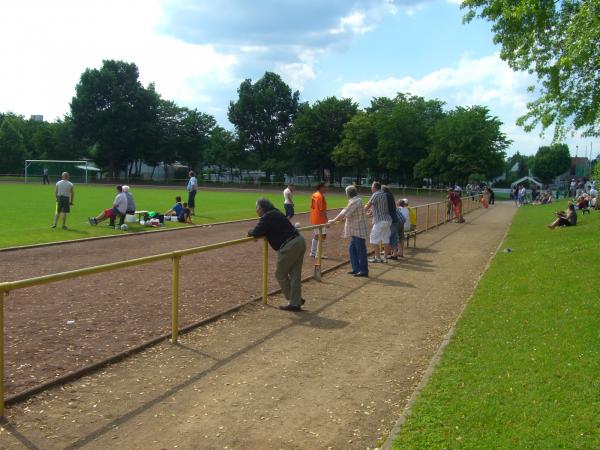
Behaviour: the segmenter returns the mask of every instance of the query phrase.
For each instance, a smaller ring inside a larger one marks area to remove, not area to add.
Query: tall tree
[[[422,178],[433,178],[445,182],[466,181],[471,174],[478,173],[491,178],[501,173],[504,166],[505,150],[511,142],[500,129],[502,122],[496,117],[490,117],[488,108],[481,106],[474,106],[469,108],[459,107],[451,111],[434,126],[431,136],[431,150],[428,156],[415,165],[415,176]]]
[[[189,168],[199,169],[203,158],[203,155],[210,143],[210,136],[216,124],[215,118],[210,115],[200,112],[195,109],[182,108],[182,114],[178,126],[177,152],[176,152],[178,160],[187,164]]]
[[[17,174],[23,172],[24,160],[28,157],[26,148],[23,137],[16,125],[13,117],[9,116],[5,116],[0,126],[0,173],[7,174]]]
[[[427,155],[430,144],[430,133],[436,122],[444,116],[443,107],[444,103],[438,100],[426,100],[422,97],[399,93],[396,98],[388,102],[381,98],[375,99],[371,107],[376,119],[377,145],[377,156],[380,164],[387,172],[397,174],[402,182],[407,183],[412,179],[414,165]]]
[[[247,154],[233,133],[217,125],[212,131],[209,144],[205,153],[205,159],[207,163],[214,164],[228,169],[232,178],[234,174],[234,169],[241,169],[244,167]]]
[[[266,173],[268,179],[272,171],[279,171],[284,163],[281,153],[282,143],[298,111],[299,103],[299,91],[292,92],[291,88],[284,82],[278,74],[271,72],[266,72],[263,77],[253,84],[249,78],[243,81],[238,90],[238,100],[230,103],[228,113],[229,120],[235,127],[240,141],[244,147],[248,149],[255,158],[257,163]]]
[[[348,122],[344,126],[341,142],[334,149],[332,153],[332,160],[338,165],[346,168],[350,168],[354,169],[357,183],[360,183],[361,176],[363,175],[366,168],[374,168],[376,165],[376,156],[375,152],[377,144],[377,139],[373,113],[359,112]]]
[[[494,42],[501,45],[501,58],[507,62],[511,68],[536,74],[539,82],[539,97],[528,105],[529,112],[517,121],[529,132],[539,124],[545,129],[554,124],[554,140],[562,138],[572,128],[583,131],[583,135],[600,136],[600,0],[535,1],[523,0],[463,0],[461,7],[468,9],[463,21],[468,22],[478,17],[491,21],[494,34]]]
[[[313,105],[306,105],[301,108],[294,122],[290,135],[290,143],[289,147],[294,165],[303,169],[304,173],[319,171],[318,177],[322,179],[326,168],[330,173],[334,173],[334,164],[331,157],[333,149],[341,142],[344,125],[358,112],[358,105],[350,99],[338,99],[334,97],[329,97],[323,100],[316,101]]]
[[[95,146],[94,158],[101,167],[108,168],[113,175],[126,168],[129,162],[139,158],[145,145],[151,143],[152,134],[148,132],[148,127],[157,122],[158,98],[152,86],[146,88],[140,83],[138,69],[135,64],[122,61],[104,60],[101,69],[86,69],[76,87],[76,93],[71,102],[71,115],[75,133],[86,144]]]
[[[551,183],[553,178],[566,172],[569,168],[571,164],[571,158],[568,146],[565,144],[554,144],[550,146],[543,146],[539,148],[533,160],[533,173],[545,183]]]

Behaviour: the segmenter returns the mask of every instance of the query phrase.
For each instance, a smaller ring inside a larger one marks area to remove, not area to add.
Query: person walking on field
[[[69,180],[70,176],[68,172],[62,172],[61,180],[56,183],[55,192],[55,197],[57,203],[52,228],[56,228],[59,215],[62,213],[62,229],[67,230],[66,219],[74,200],[74,186]]]
[[[292,217],[295,215],[293,197],[293,183],[289,182],[286,189],[283,190],[284,201],[285,216],[291,221]]]
[[[365,207],[365,211],[373,217],[373,224],[370,235],[370,242],[373,247],[374,253],[374,257],[368,261],[374,263],[387,263],[387,256],[390,252],[390,232],[392,220],[389,210],[387,196],[381,189],[381,183],[374,181],[371,188],[372,195],[369,201]],[[379,244],[383,242],[384,250],[384,259],[379,258]]]
[[[366,219],[362,200],[358,195],[357,190],[355,186],[350,185],[346,187],[345,191],[349,201],[346,207],[333,219],[329,220],[329,225],[341,220],[345,220],[342,237],[346,238],[350,238],[349,253],[351,268],[350,274],[356,277],[368,277],[368,262],[366,242],[368,231]]]
[[[196,177],[194,171],[189,171],[189,180],[187,185],[188,197],[188,206],[192,215],[195,215],[195,198],[197,193],[198,187],[198,182]]]
[[[256,210],[259,220],[255,228],[248,231],[248,236],[256,238],[265,237],[271,246],[277,253],[277,259],[275,276],[288,303],[287,305],[282,305],[278,308],[287,311],[301,311],[305,302],[301,295],[301,276],[303,260],[306,248],[305,240],[285,216],[267,199],[261,198],[256,201]]]
[[[327,216],[327,203],[324,195],[326,188],[324,182],[320,182],[317,186],[317,190],[313,194],[311,198],[310,217],[310,225],[318,225],[327,224],[328,221]],[[311,243],[310,257],[317,257],[319,231],[317,227],[313,231],[313,237]],[[327,231],[327,227],[323,227],[322,230],[322,258],[327,258],[324,254],[324,248]]]
[[[50,184],[48,173],[48,171],[47,167],[44,167],[43,170],[43,185],[48,184]]]

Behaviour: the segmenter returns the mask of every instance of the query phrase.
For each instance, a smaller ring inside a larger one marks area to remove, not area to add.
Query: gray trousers
[[[301,275],[304,255],[306,248],[305,240],[300,234],[299,236],[287,242],[285,246],[279,249],[277,253],[277,263],[275,275],[285,297],[291,305],[300,306],[301,302]]]

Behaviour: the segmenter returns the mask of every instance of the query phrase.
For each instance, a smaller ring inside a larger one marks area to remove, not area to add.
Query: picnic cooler
[[[137,222],[137,220],[135,214],[126,214],[125,218],[125,222],[128,223],[132,223]]]

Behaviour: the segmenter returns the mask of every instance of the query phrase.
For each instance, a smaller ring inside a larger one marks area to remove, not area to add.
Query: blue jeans
[[[390,231],[390,244],[391,248],[395,249],[398,248],[399,236],[399,222],[394,222],[391,224]]]
[[[368,274],[368,261],[367,256],[366,239],[353,236],[352,235],[349,247],[349,253],[352,270],[354,273]]]

